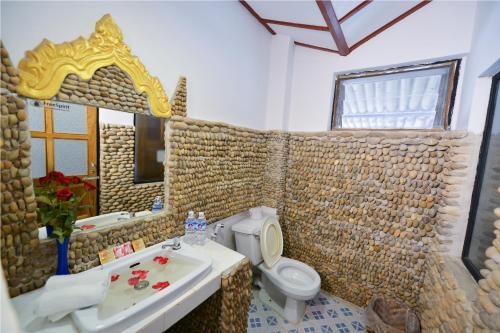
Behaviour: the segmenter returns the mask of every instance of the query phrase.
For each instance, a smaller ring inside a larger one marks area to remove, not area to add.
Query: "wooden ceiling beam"
[[[414,6],[410,9],[373,32],[363,38],[359,41],[353,45],[351,46],[350,50],[352,51],[368,41],[384,31],[391,27],[405,18],[431,2],[431,0],[424,0]]]
[[[339,51],[340,55],[344,56],[348,55],[350,51],[348,46],[344,35],[339,22],[335,13],[332,2],[329,0],[315,0],[334,40]]]
[[[371,3],[374,0],[365,0],[359,4],[350,11],[344,15],[344,16],[339,19],[339,23],[342,23],[348,19],[360,10]]]
[[[271,19],[263,19],[264,23],[271,24],[287,26],[298,28],[313,30],[324,31],[329,31],[329,28],[326,26],[322,26],[305,24],[292,22],[275,20]]]
[[[239,0],[240,3],[249,11],[251,15],[255,17],[259,23],[265,27],[272,35],[276,35],[276,32],[269,26],[247,2],[243,0]]]
[[[295,45],[304,47],[319,50],[334,53],[338,54],[339,52],[339,51],[323,47],[315,45],[299,42],[295,41],[294,43]]]

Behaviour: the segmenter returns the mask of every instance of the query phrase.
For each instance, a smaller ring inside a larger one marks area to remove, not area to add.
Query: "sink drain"
[[[147,280],[142,280],[140,281],[134,285],[134,289],[137,290],[141,290],[147,287],[148,287],[149,283]]]

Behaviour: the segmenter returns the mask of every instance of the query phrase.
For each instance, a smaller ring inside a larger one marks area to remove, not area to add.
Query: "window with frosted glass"
[[[361,129],[431,129],[435,128],[446,129],[449,124],[453,103],[454,91],[456,86],[459,61],[455,60],[425,65],[410,66],[381,71],[374,71],[338,76],[336,81],[332,120],[332,128]]]
[[[54,139],[54,154],[55,170],[59,171],[67,175],[87,175],[88,173],[87,161],[88,149],[86,140],[58,139]]]
[[[29,99],[27,99],[27,107],[29,127],[31,131],[35,131],[44,132],[45,130],[45,120],[44,101]]]
[[[32,162],[32,178],[39,178],[44,176],[47,174],[46,155],[46,140],[43,138],[32,138],[31,140],[32,150],[31,156]]]

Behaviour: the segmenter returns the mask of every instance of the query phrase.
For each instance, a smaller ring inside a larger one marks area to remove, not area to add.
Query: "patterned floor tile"
[[[253,294],[252,301],[250,306],[248,324],[248,333],[351,333],[366,332],[365,310],[322,291],[312,300],[307,301],[306,312],[302,321],[297,324],[290,323],[260,301],[257,295],[259,290],[253,290]]]

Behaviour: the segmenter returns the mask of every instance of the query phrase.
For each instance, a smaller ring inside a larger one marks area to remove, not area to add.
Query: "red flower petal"
[[[140,280],[139,277],[136,277],[128,279],[128,284],[131,286],[135,286],[139,281]]]
[[[169,259],[170,258],[158,256],[154,258],[154,261],[160,263],[158,264],[165,265],[167,262],[168,264]]]
[[[88,229],[92,229],[96,227],[96,225],[90,224],[88,225],[81,225],[80,228],[85,230]]]
[[[159,282],[158,282],[154,285],[151,287],[154,289],[158,289],[158,291],[162,290],[168,287],[171,284],[167,281],[161,281]]]
[[[111,277],[111,281],[114,282],[118,280],[120,276],[121,275],[115,274],[117,275],[112,275]]]
[[[138,277],[136,278],[142,279],[146,279],[149,272],[148,270],[134,270],[133,272],[132,270],[132,275],[136,275]]]

